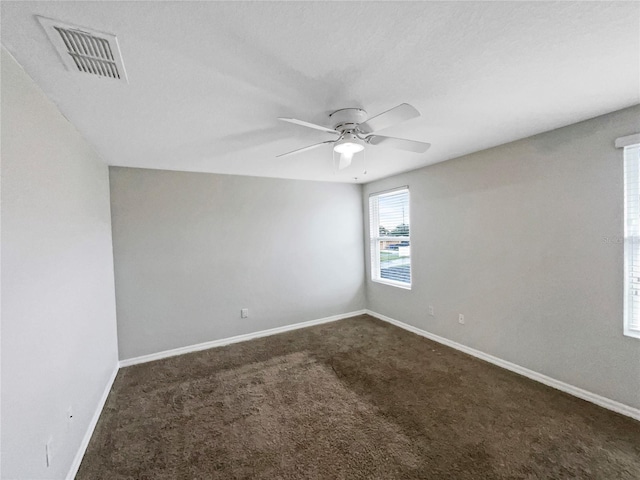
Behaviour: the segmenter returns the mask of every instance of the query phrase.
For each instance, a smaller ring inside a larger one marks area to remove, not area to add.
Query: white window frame
[[[640,338],[640,143],[631,143],[640,141],[640,134],[623,138],[616,140],[616,146],[624,149],[624,310],[623,333],[627,336]]]
[[[380,192],[376,192],[369,195],[369,220],[370,242],[370,257],[371,279],[374,282],[410,290],[412,285],[412,253],[409,254],[409,282],[404,282],[381,277],[380,264],[380,241],[394,241],[398,242],[405,241],[409,241],[410,249],[412,246],[410,241],[411,235],[411,229],[408,236],[380,236],[379,225],[378,199],[385,196],[396,194],[403,191],[407,192],[409,207],[409,212],[405,212],[409,217],[409,225],[411,224],[410,219],[410,193],[408,185]]]

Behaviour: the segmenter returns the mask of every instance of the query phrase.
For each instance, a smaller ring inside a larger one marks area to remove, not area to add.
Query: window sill
[[[397,282],[386,280],[376,279],[372,278],[371,281],[377,283],[381,284],[395,287],[406,290],[411,290],[411,284],[401,283],[402,282]]]
[[[632,330],[625,329],[623,333],[624,335],[625,336],[640,339],[640,331]]]

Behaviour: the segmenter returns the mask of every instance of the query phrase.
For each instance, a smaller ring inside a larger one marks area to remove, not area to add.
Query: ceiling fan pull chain
[[[363,175],[365,175],[367,174],[366,161],[366,149],[364,149],[363,152]]]

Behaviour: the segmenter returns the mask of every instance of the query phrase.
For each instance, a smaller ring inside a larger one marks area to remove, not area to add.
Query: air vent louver
[[[45,29],[46,33],[58,52],[63,62],[70,71],[76,71],[114,79],[127,81],[126,75],[117,40],[114,34],[92,31],[83,27],[79,27],[39,16],[38,19]]]
[[[77,66],[78,70],[99,75],[115,78],[121,78],[114,60],[114,57],[108,42],[104,39],[80,31],[68,30],[58,27],[54,27],[60,35],[70,55]]]

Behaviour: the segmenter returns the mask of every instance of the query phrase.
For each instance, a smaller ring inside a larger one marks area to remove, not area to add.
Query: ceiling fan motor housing
[[[338,131],[343,132],[350,130],[355,130],[359,124],[365,122],[368,117],[367,113],[365,110],[358,108],[347,108],[335,111],[329,115],[330,118],[333,123],[334,129]]]

